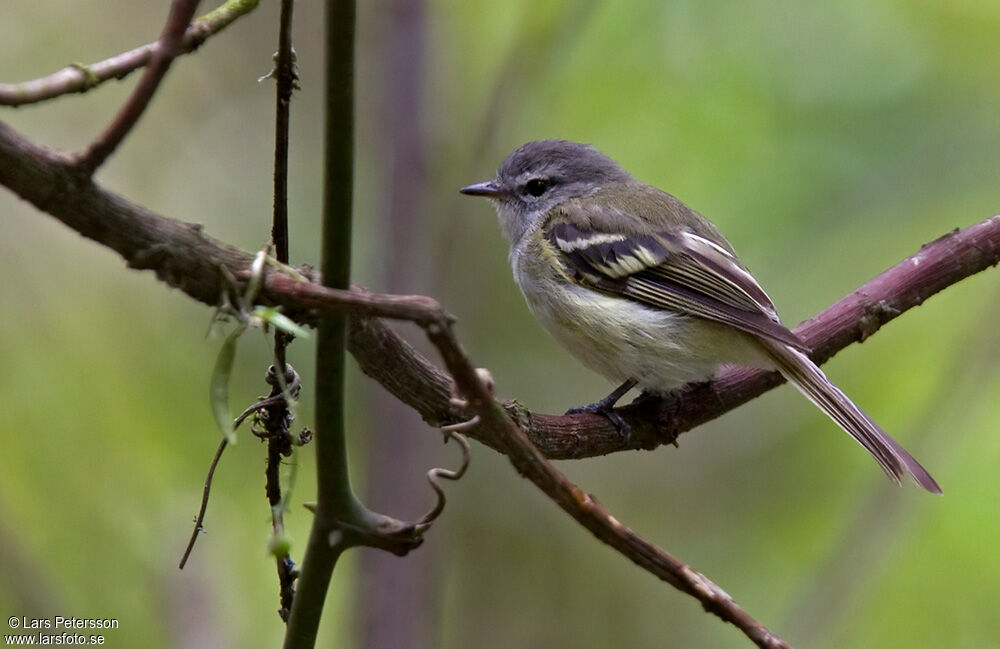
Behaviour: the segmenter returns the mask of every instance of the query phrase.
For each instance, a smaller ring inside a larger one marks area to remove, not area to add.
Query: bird
[[[502,161],[494,179],[461,188],[463,194],[488,198],[496,210],[500,228],[509,243],[509,260],[514,278],[531,312],[545,329],[586,367],[621,385],[599,402],[568,411],[597,413],[606,416],[627,436],[629,427],[612,408],[628,391],[637,386],[645,395],[666,395],[686,384],[710,380],[724,364],[778,371],[806,397],[868,451],[896,484],[907,475],[929,492],[940,494],[942,490],[928,472],[848,397],[809,359],[809,347],[781,322],[771,300],[715,225],[672,195],[635,179],[613,160],[590,145],[556,139],[527,142]]]

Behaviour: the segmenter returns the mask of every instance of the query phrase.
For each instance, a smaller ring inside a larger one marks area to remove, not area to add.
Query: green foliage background
[[[994,214],[1000,203],[1000,5],[993,0],[676,1],[472,3],[438,0],[429,5],[425,102],[428,172],[425,287],[459,317],[459,334],[477,365],[492,369],[500,393],[543,411],[556,411],[601,397],[609,386],[581,370],[530,318],[508,274],[504,247],[488,206],[457,195],[458,186],[487,178],[508,150],[531,138],[559,137],[592,142],[642,179],[672,192],[716,221],[776,301],[788,324],[804,319],[931,239]],[[0,612],[15,616],[117,617],[110,647],[276,647],[281,637],[273,563],[264,554],[270,525],[263,490],[263,447],[244,433],[219,468],[204,535],[187,570],[176,571],[217,437],[207,400],[208,379],[221,338],[204,336],[211,313],[5,193],[0,194],[0,441]],[[827,372],[929,468],[946,491],[943,499],[888,484],[872,461],[791,389],[780,389],[680,440],[680,447],[559,465],[633,528],[715,579],[756,617],[798,647],[1000,647],[1000,484],[999,278],[995,269],[956,286],[830,362]],[[414,639],[414,647],[746,647],[746,639],[589,537],[489,450],[476,446],[471,470],[421,551],[433,553],[434,638]],[[269,235],[273,86],[255,80],[268,71],[276,44],[277,3],[269,2],[174,66],[152,108],[97,180],[164,215],[204,223],[209,234],[252,251]],[[0,74],[6,82],[32,78],[74,61],[94,61],[155,38],[166,10],[124,0],[50,3],[6,0],[0,22]],[[296,10],[296,44],[303,88],[292,107],[292,260],[317,263],[320,186],[321,3],[300,2]],[[373,108],[383,8],[361,2],[356,278],[377,290],[387,261],[378,246],[383,190],[376,163],[385,146]],[[91,92],[0,115],[34,140],[65,150],[82,146],[107,122],[136,77]],[[352,585],[362,578],[353,554],[337,569],[321,643],[349,647],[356,630]],[[370,382],[354,373],[350,419],[356,478],[407,480],[422,491],[424,466],[401,466],[395,476],[362,476]],[[232,393],[235,407],[263,392],[268,345],[254,333],[242,342]],[[300,419],[310,423],[311,345],[297,341],[290,354],[307,387]],[[431,431],[409,421],[390,434],[423,436],[444,465],[456,460]],[[295,504],[287,521],[300,558],[310,520]],[[315,472],[307,449],[299,476],[297,503],[311,498]]]

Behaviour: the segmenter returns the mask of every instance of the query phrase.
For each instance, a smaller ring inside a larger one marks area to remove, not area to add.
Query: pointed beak
[[[463,187],[459,191],[464,194],[474,196],[483,196],[489,198],[496,199],[503,198],[508,193],[498,186],[495,181],[492,180]]]

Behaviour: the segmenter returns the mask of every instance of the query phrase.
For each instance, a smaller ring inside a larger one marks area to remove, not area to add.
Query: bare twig
[[[155,92],[174,59],[180,52],[180,46],[186,30],[197,7],[199,0],[174,0],[161,36],[154,46],[142,77],[131,95],[102,133],[95,138],[85,151],[74,157],[74,165],[86,175],[91,175],[114,151],[138,121]]]
[[[291,39],[294,0],[282,0],[279,23],[279,47],[275,58],[276,96],[275,118],[274,183],[272,237],[277,261],[286,265],[289,260],[288,217],[288,166],[290,103],[296,77]],[[279,470],[282,458],[292,453],[292,440],[289,428],[293,417],[288,404],[283,398],[279,405],[269,410],[266,422],[268,452],[266,467],[266,492],[270,505],[274,537],[284,535],[282,496]],[[293,603],[297,573],[287,550],[283,548],[275,552],[276,567],[279,579],[280,617],[287,623]],[[292,368],[286,363],[286,348],[291,336],[275,327],[273,376],[277,379]],[[282,380],[274,380],[271,397],[288,393]]]
[[[0,83],[0,105],[17,106],[44,101],[71,93],[83,93],[111,79],[123,79],[135,70],[147,65],[158,43],[153,42],[89,65],[71,65],[47,76],[20,83]],[[259,0],[228,0],[219,7],[194,21],[184,34],[178,54],[190,53],[195,50],[210,37],[222,30],[238,18],[248,13],[257,7]]]
[[[320,395],[315,408],[316,440],[314,445],[317,465],[317,504],[284,640],[285,649],[313,648],[335,564],[353,532],[347,526],[363,525],[362,534],[374,532],[378,524],[373,514],[361,506],[353,492],[349,478],[344,414],[347,320],[343,313],[325,312],[318,319],[316,358],[316,392]],[[345,291],[349,286],[350,270],[354,166],[354,64],[356,9],[354,0],[327,0],[325,12],[325,110],[321,255],[322,282],[324,286]]]
[[[203,489],[203,494],[199,512],[196,517],[193,531],[179,564],[179,569],[183,570],[196,542],[199,533],[203,531],[203,525],[210,494],[212,480],[219,461],[227,445],[227,439],[222,439],[214,456],[207,474]]]
[[[294,56],[291,39],[294,4],[293,0],[282,0],[279,27],[279,46],[275,59],[276,98],[275,115],[274,186],[272,240],[275,247],[275,256],[280,263],[288,263],[288,166],[290,103],[297,79]]]
[[[217,465],[228,443],[225,437],[221,442],[213,458],[205,481],[202,500],[199,512],[196,517],[193,531],[179,565],[180,570],[184,568],[196,541],[198,534],[203,531],[203,525],[210,494],[211,485]],[[293,392],[297,397],[299,390],[299,382],[298,375],[291,369],[292,375],[289,388],[274,395],[264,398],[249,406],[234,419],[232,427],[234,431],[251,415],[281,405],[287,407],[284,394]],[[280,489],[277,497],[280,501]],[[272,508],[277,504],[273,502]]]

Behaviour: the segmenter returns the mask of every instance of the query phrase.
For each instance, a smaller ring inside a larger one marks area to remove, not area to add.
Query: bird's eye
[[[550,184],[548,180],[543,178],[533,178],[526,183],[524,188],[527,193],[533,196],[538,197],[545,193]]]

